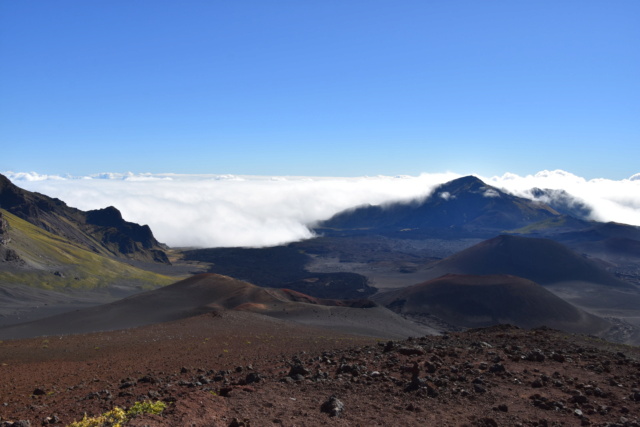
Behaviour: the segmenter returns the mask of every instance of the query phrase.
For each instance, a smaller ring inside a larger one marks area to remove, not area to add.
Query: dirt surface
[[[546,426],[559,425],[640,426],[640,350],[636,347],[622,346],[583,336],[568,335],[550,330],[526,331],[512,327],[500,327],[392,342],[346,335],[301,326],[250,313],[224,312],[178,321],[122,331],[71,336],[56,336],[0,342],[0,423],[27,420],[33,425],[41,425],[46,418],[63,426],[86,415],[98,415],[117,406],[126,407],[146,399],[167,401],[168,407],[161,416],[147,415],[134,419],[132,426],[249,426],[275,425],[298,426],[339,425]]]

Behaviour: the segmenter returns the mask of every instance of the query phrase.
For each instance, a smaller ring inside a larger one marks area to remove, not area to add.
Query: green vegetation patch
[[[135,417],[146,414],[153,414],[160,415],[166,408],[166,403],[160,401],[152,402],[147,400],[142,402],[137,402],[127,410],[117,407],[97,417],[88,418],[85,413],[83,420],[71,423],[66,427],[117,427],[124,426]]]
[[[519,229],[512,230],[505,233],[522,234],[527,234],[532,233],[538,231],[545,230],[565,225],[566,221],[566,217],[554,217],[545,220],[533,223]]]

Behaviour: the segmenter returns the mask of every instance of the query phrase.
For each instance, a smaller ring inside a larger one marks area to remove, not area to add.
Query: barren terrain
[[[38,426],[45,420],[62,424],[104,412],[116,406],[125,407],[145,399],[167,401],[168,407],[161,416],[147,415],[134,420],[132,426],[351,425],[537,426],[560,425],[637,426],[640,415],[640,351],[635,347],[616,345],[585,336],[577,336],[544,329],[528,331],[506,326],[390,342],[301,326],[250,313],[226,311],[168,323],[114,332],[8,341],[0,343],[0,415],[6,423],[25,419]]]

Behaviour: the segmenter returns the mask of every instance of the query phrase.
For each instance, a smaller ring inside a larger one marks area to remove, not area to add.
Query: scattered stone
[[[136,385],[136,382],[134,381],[124,381],[119,387],[119,389],[124,389],[132,387]]]
[[[570,403],[584,404],[588,403],[588,399],[586,396],[582,395],[573,395],[569,400]]]
[[[60,418],[55,415],[54,415],[44,418],[42,423],[43,425],[52,424],[56,424],[60,422]]]
[[[541,388],[545,385],[544,384],[541,380],[542,379],[534,379],[536,380],[532,381],[531,386],[533,388]]]
[[[144,376],[138,380],[138,382],[143,383],[156,384],[161,383],[161,382],[157,377],[150,375],[146,375]]]
[[[505,366],[499,363],[496,363],[489,368],[489,372],[492,373],[499,373],[504,372],[506,371]]]
[[[229,397],[234,388],[231,387],[224,387],[220,389],[218,394],[223,397]]]
[[[415,412],[420,412],[422,411],[421,408],[416,406],[412,403],[410,403],[405,409],[405,410]]]
[[[410,356],[415,355],[419,356],[425,354],[425,350],[423,348],[415,346],[416,347],[401,347],[397,349],[397,352],[403,355]]]
[[[248,374],[245,379],[245,384],[248,384],[257,383],[263,380],[259,373],[253,372],[252,372]]]
[[[297,376],[305,377],[311,374],[311,372],[302,365],[300,364],[296,364],[291,366],[290,370],[287,376],[296,379],[296,375]]]
[[[250,427],[250,422],[248,419],[240,420],[237,418],[233,418],[230,424],[229,423],[229,427]]]
[[[328,400],[323,403],[321,407],[321,411],[328,414],[332,417],[339,417],[344,410],[344,406],[343,402],[338,399],[334,394],[328,398]]]
[[[474,384],[473,388],[476,393],[482,394],[487,392],[487,389],[482,385],[478,384]]]
[[[431,374],[436,372],[437,370],[437,366],[433,363],[428,361],[424,363],[425,370],[426,372]]]
[[[35,388],[33,392],[32,391],[32,395],[37,396],[45,395],[46,393],[46,391],[40,388]]]
[[[544,362],[545,360],[545,356],[543,352],[539,349],[534,349],[534,350],[530,352],[525,356],[525,360],[537,362]]]

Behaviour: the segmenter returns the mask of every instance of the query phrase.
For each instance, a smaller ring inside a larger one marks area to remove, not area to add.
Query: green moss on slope
[[[540,231],[564,226],[566,222],[566,217],[554,217],[545,220],[533,223],[524,227],[518,229],[505,232],[505,233],[520,234],[528,234]]]
[[[42,288],[59,290],[70,289],[95,289],[113,285],[149,289],[173,283],[176,279],[137,268],[127,264],[84,249],[61,237],[54,235],[19,218],[4,210],[0,210],[8,224],[8,242],[6,246],[19,256],[18,260],[0,262],[0,283],[20,284]]]

